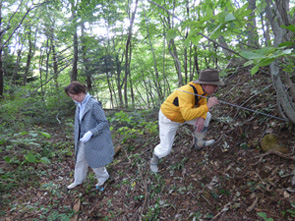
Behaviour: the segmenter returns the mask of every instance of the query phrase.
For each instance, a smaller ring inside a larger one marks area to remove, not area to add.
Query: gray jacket
[[[85,157],[88,163],[91,168],[96,168],[104,166],[110,163],[113,159],[114,151],[111,134],[109,128],[108,122],[105,115],[100,102],[98,102],[95,98],[91,96],[88,101],[85,108],[82,116],[81,123],[79,123],[79,113],[80,109],[78,105],[76,106],[74,135],[75,139],[75,155],[77,159],[79,139],[83,137],[86,132],[91,131],[93,135],[90,140],[85,143]],[[78,134],[80,130],[80,135]]]

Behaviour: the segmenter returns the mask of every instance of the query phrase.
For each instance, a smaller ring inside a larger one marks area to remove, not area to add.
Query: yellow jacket
[[[187,121],[201,117],[205,119],[208,111],[209,111],[207,104],[207,99],[203,97],[198,97],[199,100],[197,106],[195,107],[195,95],[194,89],[189,84],[193,85],[196,89],[199,95],[208,96],[204,92],[200,84],[195,83],[191,82],[186,85],[179,88],[181,90],[176,90],[170,95],[168,97],[165,101],[161,106],[161,110],[164,115],[172,121],[183,123],[183,122]],[[184,91],[190,92],[191,93],[182,92]]]

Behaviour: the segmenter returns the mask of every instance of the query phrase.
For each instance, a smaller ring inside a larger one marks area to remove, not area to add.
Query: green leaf
[[[213,31],[214,32],[212,32],[208,35],[211,36],[219,29],[223,26],[223,24],[219,24]]]
[[[253,60],[250,60],[248,61],[242,66],[246,67],[250,65],[254,64]]]
[[[251,75],[253,75],[258,71],[260,66],[258,65],[254,66],[251,70]]]
[[[203,36],[198,35],[193,37],[192,36],[191,40],[193,44],[197,46],[199,42],[202,37]]]
[[[251,51],[244,51],[240,53],[243,57],[249,60],[251,59],[266,58],[266,56],[261,54],[256,53]]]
[[[33,152],[29,152],[25,157],[26,161],[31,162],[29,163],[33,163],[37,162],[37,158],[35,157],[36,156],[31,153]]]
[[[288,42],[284,42],[279,45],[280,46],[288,46],[286,47],[290,46],[294,46],[295,44],[295,42],[287,41]]]
[[[11,161],[11,158],[9,156],[5,156],[7,157],[4,157],[4,160],[8,163],[12,162]]]
[[[52,162],[46,157],[42,157],[40,160],[40,162],[45,163],[46,164]]]
[[[37,137],[39,135],[37,133],[33,132],[32,132],[29,134],[33,137]]]
[[[190,39],[186,38],[188,39],[185,39],[184,44],[184,46],[188,48],[189,46],[190,48],[190,41],[191,43]]]
[[[176,30],[170,29],[169,31],[168,29],[167,35],[167,39],[168,41],[175,38],[177,35],[177,34]]]
[[[20,135],[20,136],[28,134],[28,132],[22,132],[18,134]]]
[[[280,54],[279,52],[278,56],[287,55],[291,54],[293,49],[286,49],[282,51],[280,51]]]
[[[51,138],[51,135],[49,133],[45,132],[40,132],[40,134],[47,138]]]
[[[282,29],[283,28],[287,29],[295,33],[295,25],[292,24],[288,26],[282,25]]]
[[[257,65],[262,66],[266,66],[272,63],[275,59],[273,58],[264,58],[266,59],[262,59]]]
[[[225,23],[230,22],[236,20],[235,16],[231,13],[229,15],[228,13],[225,17]]]

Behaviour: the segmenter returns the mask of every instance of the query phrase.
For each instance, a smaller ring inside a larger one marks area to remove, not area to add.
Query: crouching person
[[[211,108],[219,103],[217,97],[211,97],[207,100],[207,96],[215,93],[219,85],[224,85],[223,81],[219,79],[219,72],[215,69],[207,69],[200,72],[198,80],[193,81],[186,85],[174,91],[161,106],[159,113],[159,131],[160,143],[154,149],[152,158],[150,162],[150,167],[151,171],[157,173],[158,171],[158,165],[159,159],[167,156],[171,151],[177,129],[182,125],[185,124],[193,125],[195,127],[194,132],[194,146],[197,151],[204,147],[213,145],[215,141],[213,140],[209,140],[205,141],[203,138],[205,137],[211,117],[209,111]]]
[[[65,93],[70,97],[71,97],[76,104],[75,121],[74,125],[75,153],[75,161],[74,182],[67,187],[68,189],[72,189],[81,184],[85,180],[88,171],[88,167],[91,167],[95,174],[98,181],[96,185],[96,189],[102,189],[105,182],[109,177],[109,175],[104,165],[111,163],[113,159],[114,151],[111,135],[108,123],[100,102],[99,102],[86,91],[86,86],[76,81],[72,81],[65,89]]]

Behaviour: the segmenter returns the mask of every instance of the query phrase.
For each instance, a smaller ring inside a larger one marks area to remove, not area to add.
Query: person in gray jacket
[[[76,161],[74,175],[74,182],[67,187],[68,189],[72,189],[81,184],[85,180],[88,171],[88,167],[91,167],[95,174],[98,181],[96,185],[96,189],[102,189],[103,185],[109,176],[105,166],[113,161],[114,151],[109,125],[103,110],[101,103],[88,93],[86,91],[86,86],[77,81],[73,81],[68,86],[64,88],[66,94],[73,99],[76,104],[74,131],[75,147],[75,159]]]

